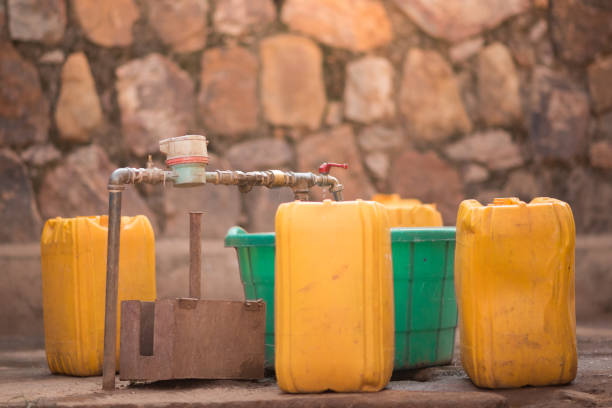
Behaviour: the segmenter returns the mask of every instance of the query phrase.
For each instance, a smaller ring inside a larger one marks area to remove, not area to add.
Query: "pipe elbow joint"
[[[343,201],[343,193],[344,187],[337,178],[336,178],[332,176],[328,176],[329,186],[329,190],[332,194],[334,198],[335,201]]]
[[[118,168],[112,172],[109,178],[108,187],[108,191],[121,191],[126,189],[126,185],[130,182],[130,176],[131,172],[129,168]]]
[[[331,192],[339,192],[343,191],[344,187],[343,186],[338,179],[332,176],[328,176],[329,186],[330,193]]]

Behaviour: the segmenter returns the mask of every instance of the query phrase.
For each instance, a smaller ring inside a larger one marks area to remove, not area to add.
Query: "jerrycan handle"
[[[506,198],[494,198],[493,201],[492,205],[524,205],[526,204],[517,197],[508,197]]]

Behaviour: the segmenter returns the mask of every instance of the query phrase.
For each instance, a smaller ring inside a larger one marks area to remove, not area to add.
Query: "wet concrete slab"
[[[201,380],[167,381],[149,384],[132,384],[118,381],[119,387],[115,392],[102,392],[101,377],[82,378],[52,375],[47,369],[44,350],[33,348],[27,339],[0,340],[0,405],[20,407],[26,406],[89,407],[226,407],[422,407],[612,407],[612,319],[602,319],[592,325],[578,327],[579,364],[577,379],[569,385],[548,387],[528,387],[512,390],[486,390],[475,387],[459,364],[459,355],[455,353],[455,363],[447,366],[434,367],[397,373],[387,389],[379,393],[361,394],[343,394],[329,393],[310,395],[293,395],[281,393],[272,377],[257,381],[205,381]]]

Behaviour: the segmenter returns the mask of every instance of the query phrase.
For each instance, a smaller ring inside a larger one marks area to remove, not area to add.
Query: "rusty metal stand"
[[[189,297],[198,299],[201,298],[201,273],[202,257],[201,234],[201,221],[203,212],[190,212],[190,261],[189,284]]]
[[[189,378],[216,379],[252,379],[263,378],[264,373],[265,303],[261,301],[225,301],[200,299],[201,289],[201,212],[190,213],[190,261],[189,298],[165,299],[153,302],[125,301],[121,304],[120,363],[120,380],[156,381],[160,380]]]

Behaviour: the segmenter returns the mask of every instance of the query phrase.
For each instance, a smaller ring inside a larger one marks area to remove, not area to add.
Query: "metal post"
[[[109,206],[108,231],[106,281],[105,314],[104,343],[103,378],[103,390],[115,390],[116,361],[117,333],[118,280],[119,254],[120,242],[121,206],[122,191],[109,191]]]
[[[189,284],[189,297],[199,299],[201,298],[201,274],[202,254],[201,231],[201,221],[203,212],[190,212],[189,216],[190,218],[190,261]]]

